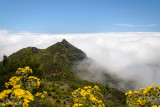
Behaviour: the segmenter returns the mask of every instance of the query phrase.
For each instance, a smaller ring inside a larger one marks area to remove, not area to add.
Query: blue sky
[[[0,0],[0,30],[7,30],[11,32],[25,32],[46,33],[89,33],[112,32],[160,32],[160,0]]]

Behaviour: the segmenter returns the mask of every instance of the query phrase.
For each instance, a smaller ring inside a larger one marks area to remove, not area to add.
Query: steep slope
[[[66,74],[72,74],[71,69],[71,68],[74,63],[74,62],[82,60],[86,57],[86,54],[82,51],[79,49],[78,49],[69,43],[65,40],[63,38],[62,42],[59,42],[38,53],[41,57],[40,58],[40,62],[45,71],[45,73],[53,75],[62,75],[62,77],[65,77]]]

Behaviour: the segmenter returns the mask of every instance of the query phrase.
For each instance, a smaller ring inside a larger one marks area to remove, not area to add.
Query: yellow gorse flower
[[[100,90],[98,86],[94,86],[94,87],[96,90]]]
[[[6,89],[8,90],[2,90],[4,91],[0,93],[0,100],[6,98],[8,95],[9,94],[13,91],[10,89]]]
[[[42,94],[38,92],[37,92],[35,96],[40,96]]]
[[[146,89],[144,89],[143,94],[147,94],[148,90]]]
[[[41,98],[44,98],[44,95],[41,95]]]
[[[8,83],[6,81],[5,86],[7,89],[8,87]]]
[[[23,96],[26,100],[30,101],[28,100],[33,101],[34,99],[34,97],[30,91],[26,90],[25,93],[25,95]]]
[[[149,90],[154,89],[154,86],[148,86],[148,88]]]
[[[23,105],[23,107],[29,107],[29,104],[26,102],[24,102]]]
[[[140,93],[138,91],[134,91],[135,95],[136,94]]]
[[[24,93],[25,95],[25,90],[21,89],[15,89],[13,92],[15,95],[16,96],[19,98],[23,97]]]
[[[21,88],[21,85],[14,85],[13,87],[14,89]]]
[[[2,103],[1,106],[6,106],[6,104],[4,103]]]
[[[72,106],[74,107],[82,107],[84,105],[82,104],[77,104],[77,103]]]
[[[47,91],[43,91],[44,94],[47,94]]]

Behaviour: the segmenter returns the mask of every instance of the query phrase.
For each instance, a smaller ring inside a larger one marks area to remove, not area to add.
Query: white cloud
[[[46,48],[51,45],[62,40],[64,38],[70,42],[72,44],[84,51],[87,55],[95,60],[100,64],[106,68],[107,68],[107,72],[117,75],[117,76],[125,81],[134,80],[138,83],[137,87],[145,87],[149,85],[159,85],[160,83],[160,77],[159,79],[160,71],[160,32],[126,32],[112,33],[80,34],[45,34],[25,33],[21,33],[13,34],[9,33],[6,31],[0,30],[0,57],[1,61],[4,54],[9,55],[17,51],[22,48],[24,48],[30,46],[34,46],[42,49]]]
[[[126,24],[114,24],[118,26],[133,27],[137,27],[146,26],[150,27],[159,26],[156,24],[144,25],[138,25]]]

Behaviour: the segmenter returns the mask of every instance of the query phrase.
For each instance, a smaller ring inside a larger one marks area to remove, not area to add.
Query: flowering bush
[[[73,107],[82,107],[80,106],[87,107],[105,107],[104,103],[102,101],[103,96],[100,92],[100,88],[98,86],[94,86],[94,88],[93,88],[90,86],[85,86],[83,89],[79,88],[72,93],[73,99],[74,97],[73,101],[74,99],[74,103]]]
[[[0,94],[0,106],[19,106],[28,107],[29,105],[28,103],[34,100],[34,96],[32,94],[33,89],[38,89],[40,85],[40,79],[36,77],[32,76],[29,76],[29,75],[34,72],[31,71],[33,70],[28,67],[24,67],[26,68],[18,68],[16,72],[17,76],[14,76],[9,79],[9,82],[7,82],[6,81],[5,86],[7,89],[2,91]],[[41,98],[44,98],[47,93],[45,90],[42,94],[41,92]],[[37,97],[37,94],[36,95]]]
[[[126,103],[128,107],[145,107],[143,106],[148,107],[160,107],[160,86],[148,86],[148,88],[140,88],[140,91],[134,91],[130,90],[130,91],[125,93],[126,97],[127,95],[127,99]]]

